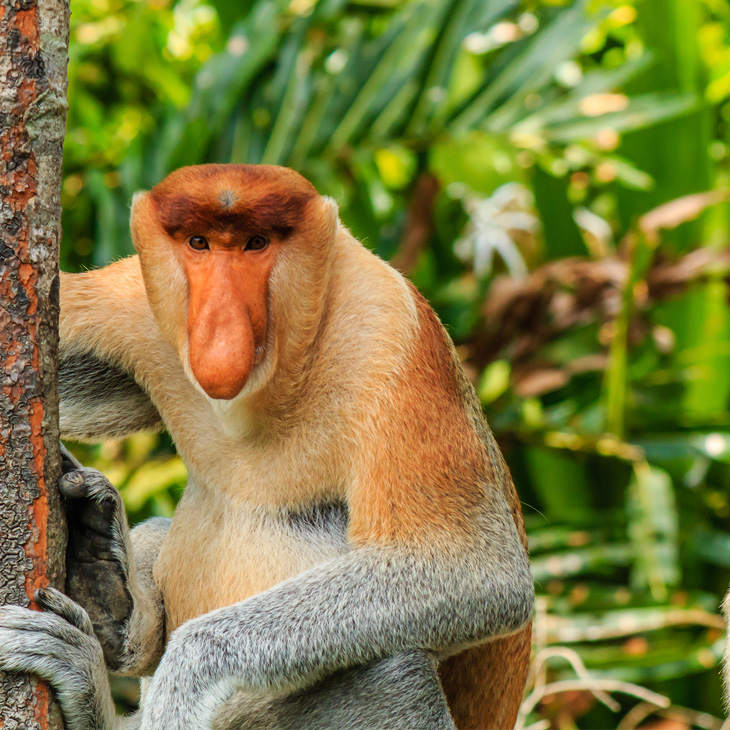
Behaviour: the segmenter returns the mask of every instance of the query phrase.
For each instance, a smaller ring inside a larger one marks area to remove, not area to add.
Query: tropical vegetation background
[[[524,506],[538,596],[534,668],[519,724],[531,728],[719,728],[724,714],[718,670],[725,635],[718,606],[730,579],[730,247],[730,7],[725,0],[603,0],[599,2],[482,0],[72,0],[69,122],[65,153],[63,268],[70,270],[101,265],[132,252],[127,226],[130,196],[181,165],[205,162],[268,162],[293,166],[340,203],[343,220],[369,247],[403,271],[425,293],[454,338],[513,473]],[[132,521],[172,513],[186,479],[169,437],[146,436],[74,449],[88,463],[104,470],[122,490]],[[116,682],[120,705],[134,702],[135,687]]]

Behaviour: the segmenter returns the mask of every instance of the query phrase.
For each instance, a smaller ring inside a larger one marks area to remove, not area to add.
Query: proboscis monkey
[[[40,590],[41,613],[11,606],[0,609],[0,668],[34,672],[51,682],[58,695],[68,730],[231,728],[509,729],[514,723],[528,667],[533,594],[520,507],[511,479],[449,338],[425,300],[400,275],[357,242],[339,221],[335,203],[292,170],[272,166],[212,165],[178,169],[152,190],[134,197],[130,227],[138,255],[95,271],[63,276],[61,288],[61,431],[71,438],[92,439],[165,426],[189,470],[189,482],[172,521],[154,518],[129,532],[120,496],[99,472],[81,467],[67,454],[61,485],[69,510],[68,593]],[[105,669],[145,677],[140,713],[124,720],[115,716]]]

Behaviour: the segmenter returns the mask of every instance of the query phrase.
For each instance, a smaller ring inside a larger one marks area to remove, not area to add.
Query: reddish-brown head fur
[[[157,315],[182,354],[187,344],[187,358],[194,377],[210,398],[231,399],[241,391],[255,366],[264,358],[269,325],[269,285],[271,273],[281,253],[298,231],[306,227],[311,203],[319,197],[311,184],[292,170],[273,166],[206,165],[181,169],[168,176],[149,193],[135,199],[132,227],[135,244],[140,254],[149,296]],[[177,261],[177,271],[172,272],[166,259]],[[170,283],[174,284],[178,295],[170,298]],[[163,286],[167,293],[156,293]]]

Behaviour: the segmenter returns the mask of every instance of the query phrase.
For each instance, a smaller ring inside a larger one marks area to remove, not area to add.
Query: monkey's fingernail
[[[84,478],[81,472],[77,471],[72,471],[62,476],[64,482],[70,485],[79,486],[83,486]]]
[[[79,471],[71,471],[61,476],[59,483],[59,487],[64,495],[71,498],[84,496],[84,484],[85,482],[83,474]]]

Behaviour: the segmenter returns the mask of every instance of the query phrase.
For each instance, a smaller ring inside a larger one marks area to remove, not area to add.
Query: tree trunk
[[[0,366],[0,604],[31,605],[35,589],[48,585],[64,587],[65,529],[56,483],[60,472],[57,375],[58,322],[58,265],[62,150],[65,131],[69,9],[67,0],[0,0]],[[45,683],[20,675],[0,675],[0,728],[62,728],[61,717]]]

